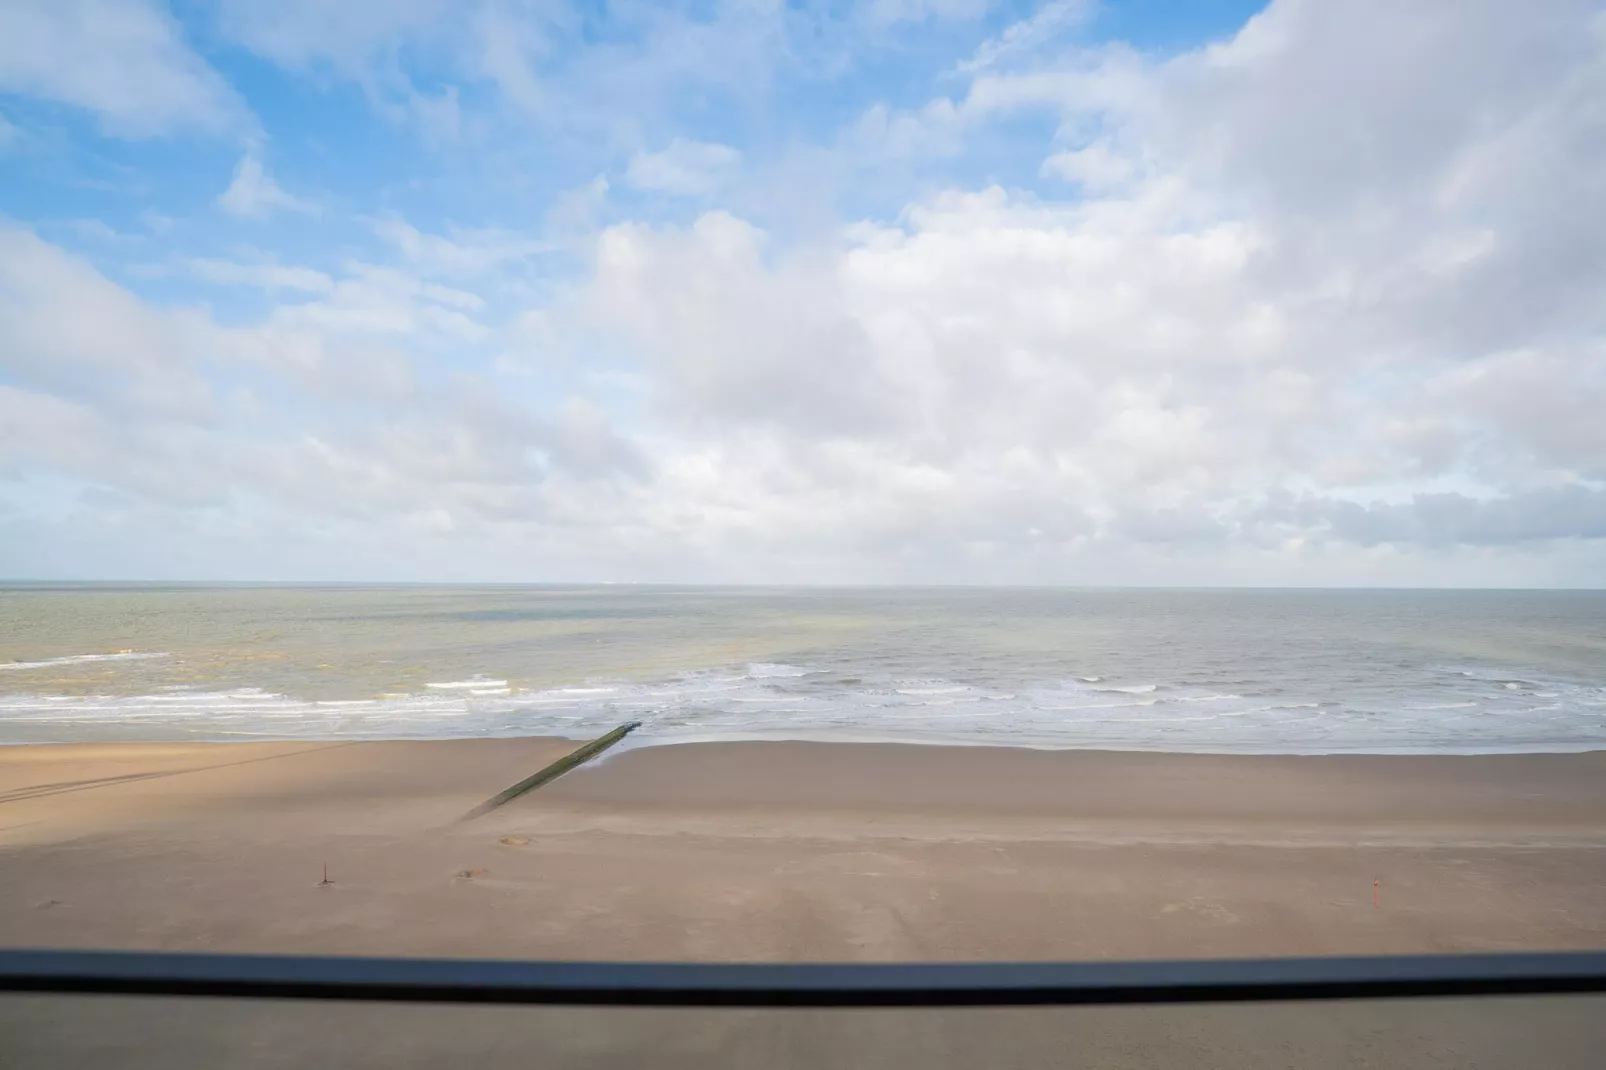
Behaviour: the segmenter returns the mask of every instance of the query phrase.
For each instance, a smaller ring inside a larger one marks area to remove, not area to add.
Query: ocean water
[[[0,742],[115,740],[425,738],[551,734],[586,738],[629,719],[643,722],[631,745],[717,739],[867,740],[1228,753],[1457,753],[1588,750],[1606,747],[1606,592],[960,589],[807,589],[584,587],[21,586],[0,587]]]

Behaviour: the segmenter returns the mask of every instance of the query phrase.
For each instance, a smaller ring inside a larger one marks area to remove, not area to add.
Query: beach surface
[[[0,748],[0,945],[376,955],[738,961],[1063,960],[1491,951],[1606,947],[1606,755],[1244,757],[799,742],[710,743],[624,749],[472,821],[466,812],[574,747],[570,740],[527,739],[411,742],[48,745]],[[1246,1010],[1166,1011],[1194,1065],[1213,1065],[1198,1045],[1221,1044],[1222,1065],[1262,1066],[1226,1039]],[[78,1013],[13,997],[0,1023],[18,1043],[71,1035]],[[720,1027],[682,1039],[693,1062],[717,1050],[754,1056],[752,1033]],[[1502,1016],[1470,1011],[1448,1035],[1497,1053]],[[1102,1065],[1144,1065],[1120,1039],[1134,1018],[1116,1015],[1091,1032],[1109,1047]],[[596,1039],[647,1035],[598,1025],[562,1065],[608,1065]],[[1327,1035],[1283,1009],[1256,1028],[1287,1024],[1291,1044]],[[1508,1014],[1514,1059],[1535,1017]],[[1578,1019],[1590,1045],[1601,1039],[1599,1006]],[[99,1014],[137,1016],[127,1001],[100,1001]],[[1557,1025],[1550,1044],[1585,1043]],[[1379,1009],[1359,1037],[1396,1012]]]
[[[569,740],[531,739],[418,742],[56,745],[0,748],[0,942],[7,945],[606,959],[835,960],[1057,959],[1426,952],[1606,946],[1606,755],[1245,757],[756,741],[644,747],[613,754],[472,821],[466,812],[574,747]]]

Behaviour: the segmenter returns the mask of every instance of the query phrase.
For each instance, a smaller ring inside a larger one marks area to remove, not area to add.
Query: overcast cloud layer
[[[1135,20],[1118,4],[908,0],[816,9],[752,0],[689,7],[371,0],[166,6],[153,0],[15,0],[0,6],[0,576],[558,581],[1606,585],[1606,10],[1587,0],[1279,0],[1258,13],[1230,3]]]

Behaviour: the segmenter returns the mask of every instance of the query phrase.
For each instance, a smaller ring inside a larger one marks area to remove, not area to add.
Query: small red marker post
[[[1380,879],[1374,878],[1374,910],[1379,909],[1380,905]]]
[[[332,884],[327,875],[327,861],[323,865],[323,878],[320,883],[320,886],[327,886]]]

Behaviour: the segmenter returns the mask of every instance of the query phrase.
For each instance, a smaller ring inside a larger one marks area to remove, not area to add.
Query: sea
[[[544,735],[585,738],[634,720],[633,746],[712,740],[793,739],[1223,753],[1452,753],[1563,752],[1606,748],[1606,591],[958,588],[719,588],[616,586],[353,586],[16,584],[0,587],[0,742],[415,739]]]

